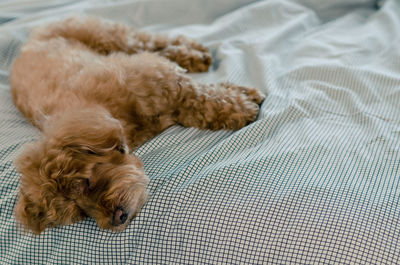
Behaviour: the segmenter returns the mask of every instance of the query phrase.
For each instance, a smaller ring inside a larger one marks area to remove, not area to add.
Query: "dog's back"
[[[10,77],[11,87],[14,103],[29,120],[36,126],[41,128],[42,120],[47,116],[72,104],[79,98],[75,83],[81,83],[80,76],[85,66],[89,63],[92,65],[104,63],[97,56],[80,42],[73,42],[62,37],[58,36],[54,38],[42,39],[33,37],[22,47],[20,56],[15,60]],[[92,71],[95,71],[96,67],[92,67]]]

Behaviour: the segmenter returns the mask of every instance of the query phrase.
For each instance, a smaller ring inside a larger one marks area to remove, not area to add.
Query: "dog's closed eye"
[[[81,188],[84,190],[89,191],[93,188],[93,184],[90,178],[84,178],[81,182]]]
[[[87,189],[90,189],[90,179],[89,178],[85,178],[84,183]]]
[[[89,155],[95,155],[100,156],[104,155],[110,151],[110,150],[114,150],[117,151],[122,154],[126,154],[128,151],[128,149],[126,145],[124,144],[116,144],[115,147],[103,149],[104,150],[94,150],[93,148],[85,146],[86,147],[81,147],[79,148],[79,152]]]
[[[88,150],[83,150],[82,152],[89,155],[98,155],[96,152],[90,149],[86,149]]]
[[[117,145],[115,149],[117,151],[121,153],[122,154],[126,154],[127,152],[127,148],[123,145]]]
[[[85,145],[75,144],[71,144],[64,147],[63,148],[64,150],[68,150],[74,152],[74,153],[78,153],[90,155],[101,155],[100,153],[96,151],[91,147]]]

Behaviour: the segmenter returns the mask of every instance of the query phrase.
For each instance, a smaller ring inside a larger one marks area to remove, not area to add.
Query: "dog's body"
[[[167,128],[176,124],[207,129],[239,129],[255,119],[264,96],[257,90],[228,84],[208,85],[199,84],[184,73],[182,67],[191,72],[206,71],[211,63],[211,56],[204,47],[183,37],[172,39],[157,35],[150,35],[119,24],[108,23],[94,18],[73,18],[35,30],[22,49],[20,56],[16,59],[10,79],[15,104],[28,119],[44,133],[42,139],[26,148],[17,160],[17,167],[22,174],[19,200],[16,209],[16,217],[26,227],[38,233],[49,227],[73,223],[87,216],[94,217],[101,228],[119,231],[126,227],[145,202],[148,179],[143,170],[140,160],[129,152]]]

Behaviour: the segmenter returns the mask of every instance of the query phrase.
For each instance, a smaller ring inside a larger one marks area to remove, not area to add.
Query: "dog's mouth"
[[[92,176],[89,190],[86,197],[91,201],[93,208],[89,207],[85,207],[89,215],[95,219],[100,228],[115,231],[121,231],[125,229],[131,221],[139,212],[147,200],[147,190],[148,178],[142,168],[135,164],[135,158],[128,156],[120,156],[115,161],[95,164],[92,170]]]
[[[141,206],[139,207],[135,210],[128,210],[124,207],[118,206],[115,210],[110,221],[110,225],[112,226],[111,230],[119,230],[121,227],[122,229],[126,226],[129,225],[130,221],[135,217],[136,217],[139,212],[141,208]]]
[[[96,221],[98,225],[101,229],[110,230],[115,232],[119,232],[122,231],[128,226],[135,215],[134,212],[132,212],[124,208],[125,207],[117,206],[114,211],[109,211],[110,213],[104,216],[103,214],[96,216],[90,216]]]
[[[137,215],[140,209],[136,210],[130,210],[124,207],[120,206],[119,206],[114,210],[113,214],[106,219],[106,222],[102,223],[101,221],[97,220],[97,222],[100,228],[110,230],[116,232],[120,232],[124,230],[131,222],[133,218]]]
[[[145,190],[138,192],[137,190],[133,193],[137,196],[132,196],[130,200],[128,201],[125,200],[120,202],[116,207],[112,208],[108,208],[108,210],[103,209],[100,215],[95,214],[92,216],[96,221],[100,228],[110,230],[116,232],[120,232],[124,230],[139,213],[142,209],[147,199],[147,191]]]

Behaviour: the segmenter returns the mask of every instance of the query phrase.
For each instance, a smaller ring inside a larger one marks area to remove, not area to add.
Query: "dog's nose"
[[[127,221],[128,217],[128,215],[125,210],[121,207],[117,207],[115,211],[114,210],[113,220],[113,224],[114,226],[118,226],[123,224]]]

